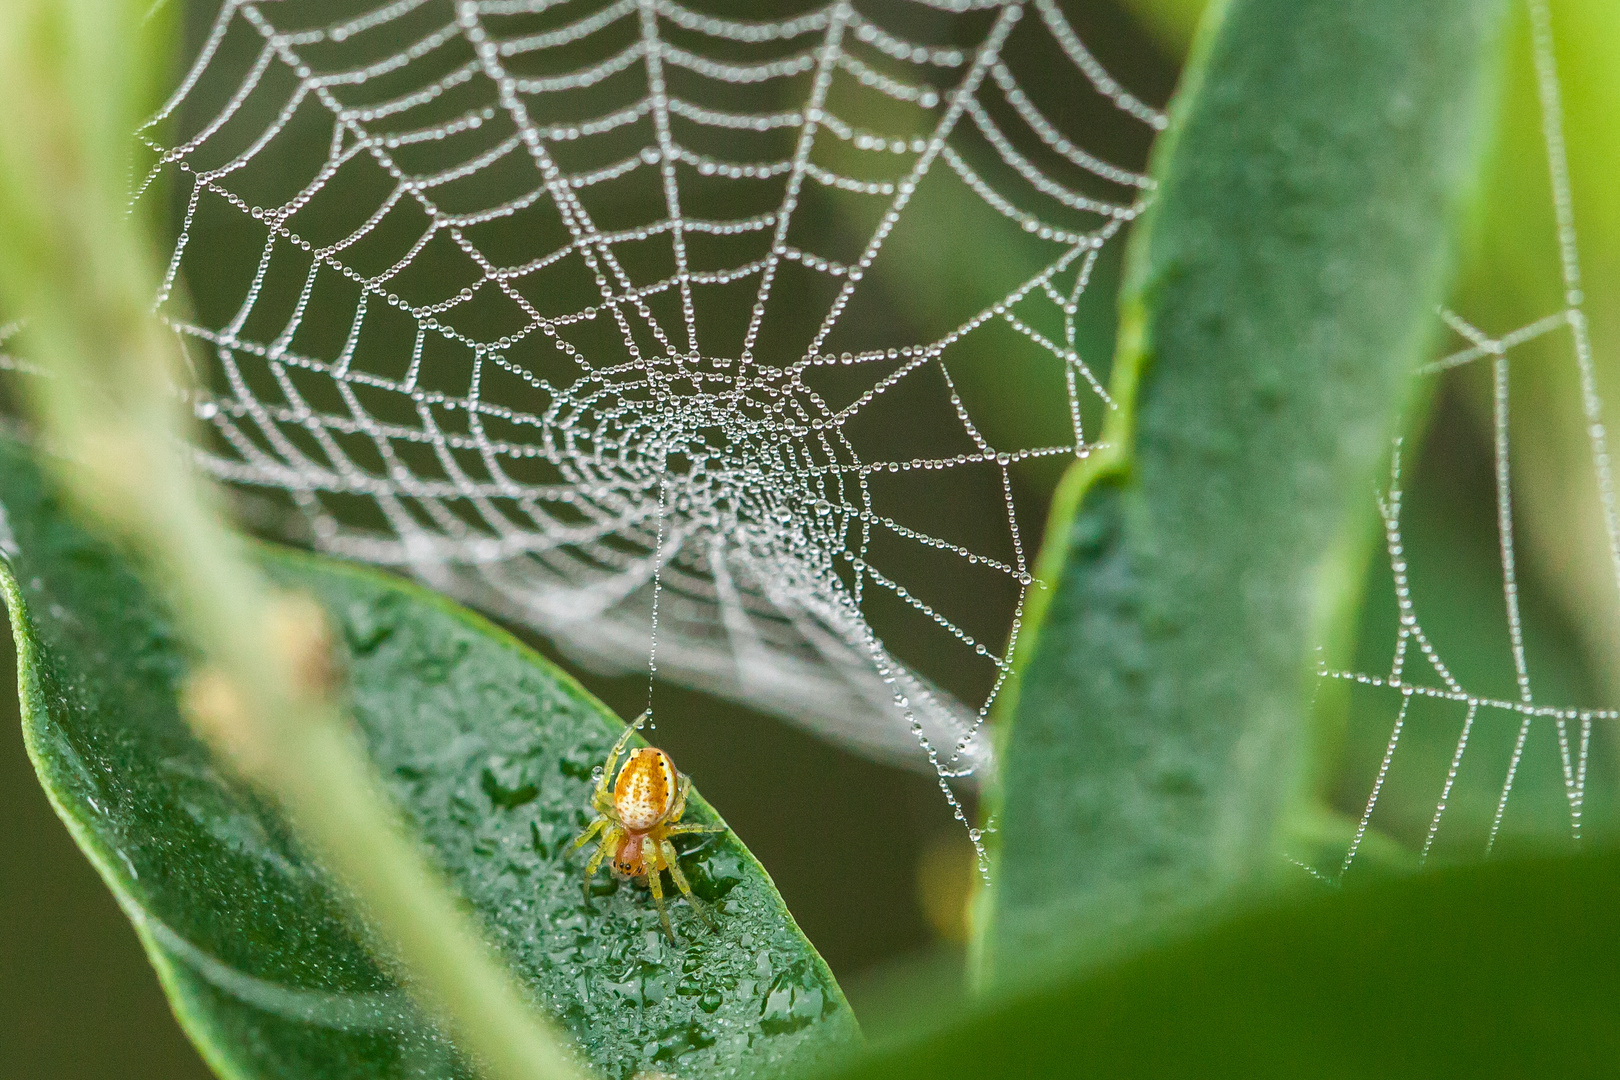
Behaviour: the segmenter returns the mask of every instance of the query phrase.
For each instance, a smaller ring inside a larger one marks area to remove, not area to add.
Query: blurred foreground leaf
[[[1332,0],[1231,0],[1189,63],[1166,135],[1154,152],[1158,197],[1131,237],[1107,446],[1073,468],[1054,507],[1025,636],[1019,640],[1021,681],[1003,701],[999,855],[983,941],[986,972],[998,981],[1066,949],[1118,949],[1121,934],[1262,882],[1284,864],[1277,851],[1286,811],[1305,784],[1305,704],[1313,684],[1311,647],[1358,596],[1360,516],[1351,514],[1384,455],[1449,277],[1453,235],[1483,142],[1505,3],[1390,0],[1348,5]]]
[[[730,833],[688,847],[683,864],[698,893],[718,908],[720,930],[705,931],[683,901],[670,909],[682,946],[666,941],[646,890],[599,876],[588,912],[579,885],[584,856],[564,850],[585,821],[592,774],[621,728],[608,711],[563,673],[490,624],[420,589],[382,575],[286,551],[260,549],[260,563],[276,582],[317,596],[343,633],[351,712],[385,785],[533,997],[571,1031],[599,1071],[617,1078],[647,1070],[703,1076],[743,1064],[810,1060],[855,1034],[854,1020],[827,968],[796,927],[762,868]],[[176,697],[188,660],[167,615],[117,554],[77,525],[21,446],[0,439],[0,578],[17,640],[25,741],[52,803],[131,918],[187,1032],[221,1076],[245,1078],[457,1077],[470,1075],[451,1044],[423,1020],[346,921],[331,883],[296,847],[270,807],[220,772],[179,715]],[[718,820],[694,791],[692,819]]]
[[[1620,1057],[1620,854],[1499,862],[1336,891],[1268,911],[1255,912],[1078,980],[1022,994],[874,1048],[861,1062],[834,1074],[842,1080],[885,1080],[1059,1076],[1236,1078],[1317,1076],[1374,1080],[1447,1077],[1613,1076]]]

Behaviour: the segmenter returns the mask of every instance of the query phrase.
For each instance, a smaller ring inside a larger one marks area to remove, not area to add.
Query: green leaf
[[[1239,918],[1080,979],[1048,985],[876,1046],[863,1060],[832,1074],[842,1080],[1087,1076],[1111,1078],[1365,1078],[1586,1076],[1611,1075],[1620,1056],[1620,855],[1498,862],[1340,890]]]
[[[1107,446],[1070,472],[1053,510],[1027,635],[1020,642],[1021,682],[1003,704],[999,851],[980,952],[991,979],[1072,948],[1108,949],[1179,911],[1254,887],[1284,865],[1277,851],[1286,811],[1302,788],[1305,702],[1312,684],[1312,646],[1354,595],[1365,502],[1418,361],[1426,355],[1449,273],[1453,235],[1489,117],[1504,4],[1456,0],[1233,0],[1206,22],[1155,158],[1158,198],[1131,239]]]
[[[528,990],[572,1032],[596,1069],[615,1078],[646,1070],[697,1076],[759,1063],[811,1061],[856,1035],[856,1023],[828,969],[794,924],[763,869],[729,832],[686,847],[682,863],[698,894],[716,907],[719,930],[706,931],[683,901],[670,907],[681,946],[666,941],[647,891],[599,875],[588,911],[579,887],[584,855],[565,850],[585,822],[593,771],[623,727],[573,680],[497,628],[425,591],[389,577],[287,551],[258,548],[258,561],[277,583],[318,597],[342,632],[352,715],[386,788]],[[224,775],[189,732],[176,704],[188,657],[167,615],[120,556],[75,523],[21,446],[0,438],[0,577],[16,635],[25,738],[42,783],[64,821],[130,916],[188,1033],[221,1076],[251,1078],[449,1077],[469,1075],[450,1043],[421,1018],[346,920],[339,895],[263,802]],[[713,809],[694,791],[688,816],[717,822]]]

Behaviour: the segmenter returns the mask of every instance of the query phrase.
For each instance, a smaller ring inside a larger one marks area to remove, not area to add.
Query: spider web
[[[1538,698],[1536,688],[1547,684],[1531,670],[1514,504],[1515,465],[1510,437],[1510,365],[1517,349],[1558,344],[1564,355],[1553,359],[1574,368],[1591,467],[1591,496],[1599,508],[1612,590],[1620,597],[1620,515],[1582,283],[1552,19],[1546,0],[1528,0],[1529,32],[1564,306],[1496,337],[1448,309],[1438,313],[1459,347],[1420,369],[1420,377],[1433,379],[1470,365],[1489,365],[1489,431],[1497,571],[1514,687],[1510,694],[1487,694],[1458,674],[1420,619],[1420,596],[1435,597],[1458,583],[1435,575],[1415,590],[1403,526],[1404,487],[1401,439],[1394,443],[1387,486],[1376,495],[1396,613],[1395,639],[1388,668],[1377,672],[1322,668],[1323,677],[1377,692],[1394,718],[1342,863],[1324,873],[1308,865],[1305,869],[1331,882],[1343,876],[1355,862],[1416,724],[1433,749],[1444,732],[1455,732],[1441,776],[1426,768],[1409,771],[1405,783],[1428,791],[1432,812],[1418,833],[1420,862],[1435,854],[1463,785],[1472,786],[1476,804],[1472,829],[1458,824],[1451,847],[1464,855],[1490,854],[1497,846],[1516,786],[1521,786],[1528,753],[1540,753],[1545,763],[1555,748],[1569,838],[1579,844],[1592,792],[1589,781],[1595,723],[1620,718],[1620,711]],[[1477,749],[1482,732],[1497,739],[1495,751]]]
[[[1106,260],[1153,190],[1134,163],[1165,118],[1109,76],[1054,0],[881,0],[759,10],[733,0],[534,0],[232,3],[214,14],[173,97],[142,133],[157,162],[136,197],[175,203],[175,241],[159,306],[197,368],[204,465],[241,488],[284,497],[322,549],[409,571],[476,604],[534,626],[587,666],[660,675],[771,710],[871,754],[931,764],[960,819],[952,783],[994,767],[982,725],[1006,674],[1030,580],[1024,536],[1041,509],[1028,473],[1088,453],[1103,409],[1108,342],[1088,341],[1084,303],[1093,291],[1111,303]],[[1610,571],[1620,598],[1620,523],[1581,274],[1550,12],[1544,0],[1526,0],[1563,305],[1505,332],[1439,312],[1459,346],[1421,371],[1429,380],[1488,365],[1494,547],[1512,686],[1498,693],[1433,625],[1447,573],[1412,576],[1410,481],[1397,440],[1378,502],[1393,615],[1388,665],[1322,669],[1385,719],[1343,859],[1305,868],[1333,881],[1352,868],[1369,835],[1420,788],[1430,807],[1408,834],[1425,859],[1447,847],[1494,850],[1532,757],[1554,761],[1568,834],[1578,843],[1590,818],[1592,748],[1620,711],[1588,705],[1536,665],[1522,604],[1508,389],[1514,356],[1558,342],[1575,374]]]
[[[950,781],[993,767],[981,724],[1004,680],[1029,586],[1024,471],[1083,455],[1107,400],[1076,313],[1106,246],[1142,210],[1152,182],[1080,144],[1110,124],[1143,148],[1165,118],[1111,79],[1054,0],[846,0],[789,10],[707,0],[703,10],[676,0],[402,0],[374,7],[310,0],[226,3],[218,12],[172,98],[143,132],[158,161],[136,198],[174,198],[179,226],[158,307],[197,367],[206,467],[237,486],[286,494],[321,549],[409,571],[476,604],[532,625],[588,666],[663,676],[775,711],[869,752],[931,763],[961,819]],[[942,220],[983,242],[941,257]],[[953,273],[972,277],[978,290],[934,289],[924,312],[913,297]],[[1033,420],[1009,420],[996,395],[1013,393]]]

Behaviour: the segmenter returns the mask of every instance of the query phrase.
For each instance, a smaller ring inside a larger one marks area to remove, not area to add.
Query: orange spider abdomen
[[[656,748],[643,748],[632,754],[625,763],[614,785],[613,800],[615,810],[623,827],[633,833],[642,833],[656,826],[671,810],[676,796],[677,774],[669,755]]]

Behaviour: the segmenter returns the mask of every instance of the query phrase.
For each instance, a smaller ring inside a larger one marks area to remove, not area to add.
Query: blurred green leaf
[[[1275,874],[1283,814],[1302,787],[1305,702],[1312,685],[1310,646],[1356,592],[1360,562],[1349,557],[1362,523],[1352,512],[1382,459],[1449,276],[1453,233],[1483,142],[1505,4],[1439,0],[1343,4],[1331,0],[1234,0],[1191,61],[1155,162],[1159,197],[1133,236],[1127,264],[1109,444],[1065,478],[1041,557],[1042,581],[1020,649],[1021,685],[1003,703],[999,853],[982,942],[987,975],[1000,980],[1041,959],[1077,948],[1110,949],[1176,910],[1221,898]]]
[[[670,908],[682,945],[666,941],[647,891],[599,875],[588,911],[579,888],[584,856],[565,850],[584,822],[593,772],[621,728],[605,708],[564,674],[491,625],[434,596],[389,577],[286,551],[260,548],[259,561],[276,582],[317,596],[342,632],[352,714],[386,787],[534,998],[569,1027],[597,1069],[616,1078],[647,1070],[702,1076],[743,1064],[812,1060],[855,1035],[855,1023],[831,974],[788,915],[765,872],[730,832],[687,847],[682,863],[699,894],[716,906],[720,929],[707,932],[682,901]],[[221,772],[189,732],[175,700],[189,660],[162,605],[146,592],[123,558],[69,519],[60,497],[17,443],[0,440],[0,575],[17,640],[25,738],[42,782],[62,818],[135,924],[183,1025],[221,1076],[251,1078],[449,1077],[470,1075],[450,1043],[423,1020],[349,925],[329,880],[296,846],[273,811]],[[694,791],[692,818],[719,820]]]
[[[1087,1076],[1108,1077],[1289,1078],[1580,1077],[1613,1075],[1620,1047],[1620,855],[1500,862],[1339,890],[1236,918],[1078,980],[1052,984],[965,1014],[937,1018],[932,1026],[874,1047],[862,1060],[830,1075],[848,1080]]]

